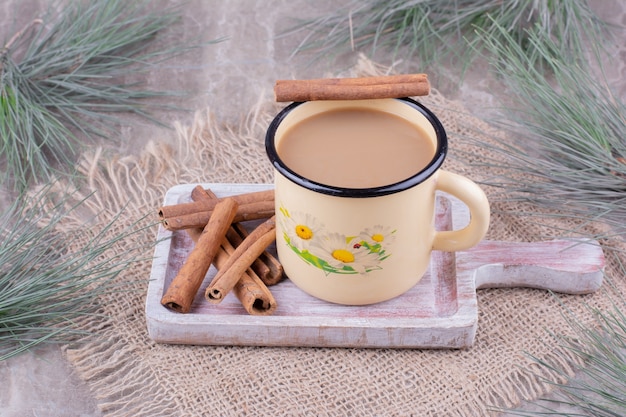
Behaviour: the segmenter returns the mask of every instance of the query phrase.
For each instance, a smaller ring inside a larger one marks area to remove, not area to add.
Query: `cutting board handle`
[[[530,243],[491,241],[484,241],[468,251],[468,262],[474,262],[474,276],[476,289],[508,287],[528,287],[569,294],[585,294],[594,292],[600,288],[604,277],[605,258],[601,247],[596,240],[554,240]]]
[[[523,287],[534,288],[569,294],[585,294],[594,292],[599,289],[603,282],[605,262],[603,250],[597,241],[589,239],[555,240],[529,243],[523,242],[494,241],[484,240],[464,252],[464,256],[455,257],[457,269],[474,271],[475,289],[510,287]],[[437,230],[450,230],[452,226],[452,213],[462,214],[458,204],[454,205],[448,197],[438,196],[436,202],[437,206],[435,220]]]

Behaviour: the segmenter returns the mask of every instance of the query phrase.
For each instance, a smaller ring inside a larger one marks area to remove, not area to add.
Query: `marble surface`
[[[153,88],[191,91],[190,95],[171,102],[177,106],[193,110],[211,108],[217,118],[235,120],[261,97],[271,98],[274,81],[281,78],[300,78],[321,77],[347,69],[356,62],[356,54],[347,54],[334,61],[319,61],[311,64],[308,57],[289,57],[299,40],[293,37],[275,37],[296,23],[296,18],[310,18],[325,14],[336,7],[336,2],[328,0],[309,2],[298,0],[289,1],[231,0],[192,0],[185,3],[183,10],[183,26],[176,28],[188,36],[202,35],[206,39],[227,38],[222,42],[208,46],[151,72],[144,81]],[[0,391],[0,417],[46,416],[51,417],[95,417],[101,415],[89,390],[73,372],[58,346],[51,345],[41,348],[0,363],[0,379],[3,387]],[[47,0],[1,0],[0,5],[0,40],[4,41],[37,15],[37,10],[44,10]],[[448,91],[441,87],[447,98],[458,98],[475,111],[493,105],[493,97],[483,76],[483,69],[478,66],[471,70],[461,88]],[[173,136],[170,130],[134,120],[123,127],[121,142],[106,144],[125,152],[132,152],[142,148],[148,139],[167,140]],[[602,18],[626,26],[626,6],[621,0],[606,0],[601,2],[593,2]],[[616,63],[608,68],[608,78],[619,83],[618,93],[626,100],[626,45],[615,52]],[[192,122],[193,112],[163,112],[158,115],[166,124],[175,121]],[[170,0],[159,2],[175,4],[183,1]],[[533,409],[536,405],[526,405],[525,409]]]

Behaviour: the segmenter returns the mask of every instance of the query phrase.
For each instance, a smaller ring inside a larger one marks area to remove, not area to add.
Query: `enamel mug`
[[[266,136],[266,151],[275,171],[276,237],[277,254],[287,276],[300,289],[313,296],[330,302],[349,305],[361,305],[382,302],[403,294],[418,283],[428,269],[432,250],[451,251],[465,250],[477,244],[485,235],[489,226],[490,212],[488,200],[479,186],[467,178],[441,169],[448,149],[447,135],[439,119],[422,104],[410,98],[346,101],[315,101],[292,103],[281,111],[270,124]],[[417,126],[433,144],[435,151],[431,160],[424,166],[415,166],[414,174],[398,182],[369,188],[349,188],[317,182],[306,178],[285,164],[277,150],[287,130],[313,116],[342,108],[373,110],[391,113]],[[458,230],[437,232],[434,225],[435,195],[437,190],[454,195],[469,208],[470,220],[468,225]]]

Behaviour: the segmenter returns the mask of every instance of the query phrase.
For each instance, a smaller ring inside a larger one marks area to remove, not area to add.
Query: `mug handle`
[[[440,231],[435,233],[432,250],[446,251],[450,252],[468,249],[482,240],[488,230],[490,219],[490,207],[486,196],[482,189],[474,182],[460,175],[452,173],[448,171],[440,170],[437,182],[436,189],[453,195],[466,204],[470,212],[470,221],[468,225],[462,229],[451,231]]]

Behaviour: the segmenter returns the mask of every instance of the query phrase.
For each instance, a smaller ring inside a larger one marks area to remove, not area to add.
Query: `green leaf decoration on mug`
[[[335,232],[327,232],[324,226],[312,215],[308,213],[296,212],[291,213],[281,205],[279,219],[283,232],[283,237],[286,243],[302,260],[323,271],[327,274],[366,274],[371,271],[382,269],[381,263],[391,255],[388,250],[395,240],[395,229],[379,225],[366,228],[358,234],[348,236]]]

